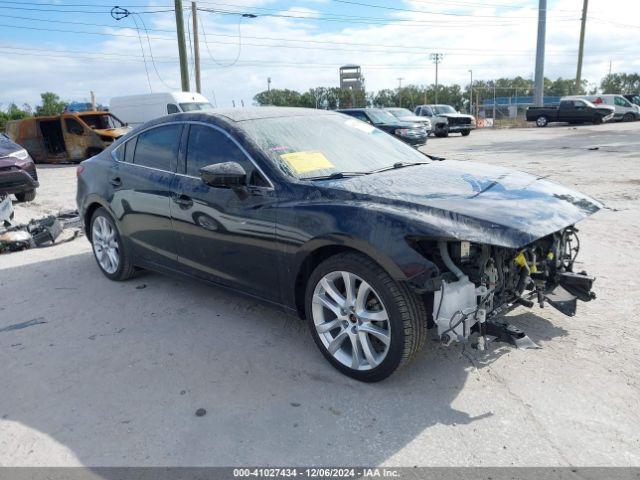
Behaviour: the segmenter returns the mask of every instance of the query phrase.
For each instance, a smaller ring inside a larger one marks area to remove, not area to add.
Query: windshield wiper
[[[302,180],[308,180],[312,181],[321,180],[329,180],[346,178],[350,177],[367,175],[374,172],[335,172],[331,174],[319,176],[302,178]]]
[[[386,167],[372,171],[371,173],[376,173],[407,167],[419,165],[424,165],[432,163],[430,162],[399,162],[395,163],[391,166]]]

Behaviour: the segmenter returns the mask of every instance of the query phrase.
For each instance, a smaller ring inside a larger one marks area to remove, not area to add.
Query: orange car
[[[51,163],[78,162],[91,157],[102,151],[115,140],[128,132],[130,128],[116,117],[108,112],[89,111],[79,113],[71,112],[60,115],[47,117],[34,117],[8,122],[7,127],[7,133],[11,139],[26,149],[36,163]]]

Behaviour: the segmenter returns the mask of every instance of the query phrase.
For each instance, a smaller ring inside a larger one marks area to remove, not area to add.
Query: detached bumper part
[[[564,314],[571,317],[575,315],[577,307],[577,299],[586,302],[596,298],[596,294],[591,289],[596,278],[587,275],[586,272],[579,273],[569,272],[564,272],[559,275],[559,284],[549,292],[545,293],[545,298],[549,304]]]

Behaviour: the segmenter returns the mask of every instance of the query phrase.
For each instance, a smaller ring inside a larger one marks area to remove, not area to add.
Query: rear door
[[[232,137],[218,127],[202,124],[191,124],[189,128],[185,159],[178,176],[172,206],[172,216],[178,244],[178,260],[189,273],[271,300],[280,301],[279,294],[277,272],[278,251],[275,240],[276,215],[273,208],[276,198],[275,191],[270,182],[248,155]],[[199,170],[205,166],[225,162],[238,162],[247,173],[248,186],[241,190],[210,187],[201,180]]]
[[[176,123],[159,125],[146,130],[119,147],[116,152],[116,167],[107,179],[114,189],[111,207],[119,222],[123,234],[130,242],[137,256],[152,262],[172,267],[176,266],[177,254],[175,236],[171,221],[170,208],[172,188],[176,178],[175,174],[183,125]]]

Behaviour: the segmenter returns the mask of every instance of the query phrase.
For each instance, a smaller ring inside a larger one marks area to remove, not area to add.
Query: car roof
[[[215,109],[197,112],[187,112],[190,114],[199,114],[207,116],[223,117],[234,122],[267,118],[291,117],[296,116],[332,115],[336,113],[331,111],[320,109],[303,108],[295,107],[277,107],[265,106],[263,107],[251,107],[235,108]]]

